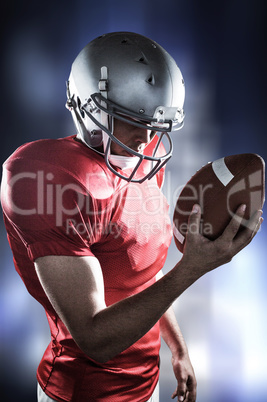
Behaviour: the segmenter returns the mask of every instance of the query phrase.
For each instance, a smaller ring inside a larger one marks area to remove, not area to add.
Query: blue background
[[[186,83],[185,126],[182,131],[174,135],[174,155],[168,166],[164,190],[170,204],[171,215],[177,191],[200,167],[210,161],[229,154],[252,152],[267,158],[266,121],[267,64],[266,60],[267,8],[266,1],[233,0],[221,2],[202,0],[175,0],[94,1],[77,0],[72,2],[68,1],[25,2],[11,1],[2,4],[1,19],[1,163],[22,143],[42,138],[55,138],[74,134],[74,128],[69,114],[65,108],[65,85],[72,61],[83,47],[96,36],[113,31],[134,31],[154,39],[174,57],[182,72]],[[198,381],[198,402],[262,402],[267,400],[267,349],[266,344],[267,312],[266,228],[264,223],[262,229],[252,243],[228,264],[203,277],[182,295],[174,304],[176,314],[187,343]],[[28,294],[14,268],[4,228],[1,221],[0,320],[0,368],[1,402],[36,401],[36,369],[49,338],[49,332],[44,311]],[[162,369],[160,382],[161,402],[169,401],[175,386],[168,349],[162,345]],[[164,271],[171,269],[181,256],[172,243]]]

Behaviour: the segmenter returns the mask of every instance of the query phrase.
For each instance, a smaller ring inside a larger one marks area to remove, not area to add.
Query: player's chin
[[[128,153],[128,151],[124,151],[121,155],[127,157],[131,157],[136,156],[134,154],[129,151]]]
[[[132,147],[128,145],[127,144],[127,148],[130,150],[128,152],[127,150],[122,148],[120,149],[111,149],[111,153],[116,155],[128,157],[132,157],[137,156],[131,151],[136,152],[140,154],[143,154],[144,148],[139,149],[138,147]]]
[[[141,149],[133,147],[132,148],[128,147],[134,152],[136,152],[140,154],[143,154],[144,149],[142,147]],[[132,157],[136,155],[134,154],[129,151],[130,152],[126,151],[125,152],[125,156],[129,156]]]
[[[123,150],[119,152],[112,152],[113,155],[121,156],[126,157],[133,157],[134,155],[134,154],[125,150]]]
[[[131,149],[136,152],[140,154],[144,154],[143,153],[145,149],[146,145],[141,145],[143,146],[136,147],[132,147]]]

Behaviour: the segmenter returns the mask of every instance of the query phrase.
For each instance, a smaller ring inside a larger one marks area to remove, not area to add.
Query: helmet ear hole
[[[79,97],[77,97],[77,102],[78,108],[83,119],[85,116],[85,114],[81,106],[81,101]]]

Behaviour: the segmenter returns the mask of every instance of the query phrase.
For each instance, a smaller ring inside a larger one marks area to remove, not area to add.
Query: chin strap
[[[78,134],[79,138],[83,139],[83,137],[88,135],[85,127],[81,117],[77,111],[77,105],[75,99],[74,101],[74,96],[75,95],[71,96],[69,86],[69,81],[66,82],[67,101],[65,105],[67,109],[71,112],[72,117],[78,131]]]

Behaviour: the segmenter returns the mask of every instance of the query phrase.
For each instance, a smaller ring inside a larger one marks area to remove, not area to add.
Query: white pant
[[[58,402],[56,401],[45,394],[45,392],[44,392],[38,382],[37,389],[37,398],[38,402]]]
[[[38,402],[56,402],[55,400],[46,395],[38,383],[38,391],[37,389],[38,397]],[[159,402],[159,385],[158,383],[151,397],[147,402]]]
[[[157,383],[157,385],[151,397],[147,402],[159,402],[159,383]]]

